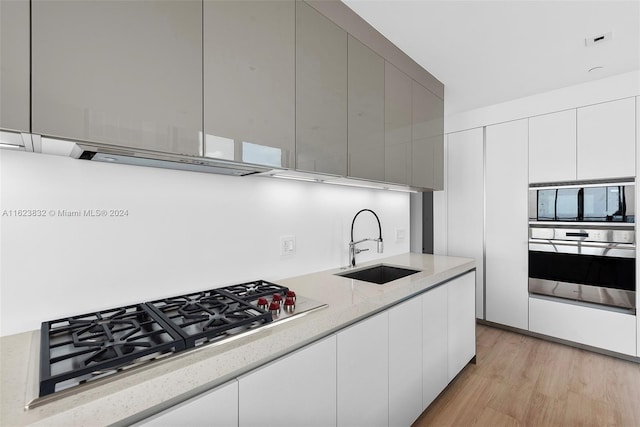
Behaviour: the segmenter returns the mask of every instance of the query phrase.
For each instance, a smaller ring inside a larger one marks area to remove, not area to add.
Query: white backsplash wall
[[[41,322],[78,314],[261,278],[274,281],[284,278],[347,265],[351,221],[358,209],[371,208],[381,218],[385,252],[377,255],[374,242],[360,245],[371,249],[358,255],[359,262],[409,252],[410,220],[409,194],[405,193],[255,177],[235,177],[84,161],[63,157],[0,150],[0,336],[39,328]],[[355,238],[378,237],[377,225],[372,215],[363,212],[356,221]],[[296,236],[296,255],[281,257],[280,236]],[[85,210],[108,210],[127,210],[128,217],[83,217]],[[15,210],[41,209],[47,212],[47,217],[15,216]],[[405,241],[396,242],[397,229],[405,229]],[[80,211],[80,216],[60,216],[62,211]]]

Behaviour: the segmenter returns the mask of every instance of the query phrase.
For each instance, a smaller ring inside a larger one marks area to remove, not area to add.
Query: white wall
[[[372,242],[371,250],[358,255],[359,262],[409,252],[410,218],[409,194],[405,193],[252,177],[233,177],[84,161],[63,157],[0,150],[0,336],[39,328],[41,322],[78,314],[261,278],[274,281],[283,278],[347,265],[347,248],[352,218],[359,209],[370,208],[378,214],[382,223],[385,253],[378,255]],[[127,209],[128,217],[58,217],[57,210]],[[362,214],[356,224],[356,238],[377,237],[377,225],[372,215]],[[296,235],[297,251],[295,256],[284,258],[279,255],[280,236]],[[6,210],[39,209],[57,212],[53,217],[19,217],[2,215]],[[395,242],[395,229],[406,229],[404,242]]]

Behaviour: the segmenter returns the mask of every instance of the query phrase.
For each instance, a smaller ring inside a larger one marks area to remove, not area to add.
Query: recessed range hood
[[[133,150],[106,149],[98,147],[79,145],[82,151],[78,158],[87,160],[141,166],[192,171],[237,176],[245,176],[268,171],[271,169],[253,165],[241,164],[222,160],[197,157],[184,156],[153,152]]]
[[[48,138],[42,138],[37,135],[32,135],[34,151],[49,154],[61,155],[86,160],[110,163],[191,171],[236,176],[244,176],[271,171],[271,168],[257,165],[233,162],[225,160],[166,153],[134,148],[105,145],[88,142],[78,142]]]
[[[174,154],[128,147],[121,147],[97,143],[45,137],[34,134],[7,132],[0,132],[0,148],[28,151],[38,153],[49,154],[99,162],[140,166],[200,172],[233,176],[255,176],[312,182],[373,189],[407,192],[420,192],[426,190],[406,185],[373,181],[363,179],[296,170],[285,169],[213,158]]]

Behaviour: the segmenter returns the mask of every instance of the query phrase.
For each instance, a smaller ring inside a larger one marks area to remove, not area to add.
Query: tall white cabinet
[[[447,206],[448,218],[447,223],[448,255],[473,258],[476,260],[476,287],[475,310],[476,318],[484,318],[483,247],[484,207],[483,164],[483,128],[477,128],[470,130],[449,134],[447,142]]]
[[[528,329],[528,155],[528,119],[524,119],[486,127],[486,290],[486,320],[522,329]]]

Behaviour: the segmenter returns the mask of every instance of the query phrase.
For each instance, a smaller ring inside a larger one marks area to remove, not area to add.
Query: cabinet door
[[[607,179],[621,177],[635,177],[635,98],[629,98],[600,104],[577,109],[577,180],[594,179]]]
[[[30,90],[29,86],[30,64],[30,5],[29,0],[22,0],[6,1],[2,0],[0,6],[0,129],[28,132],[30,131]]]
[[[205,156],[287,168],[294,166],[295,132],[295,0],[234,1],[204,0],[204,106]]]
[[[385,181],[402,184],[411,184],[412,175],[411,170],[412,162],[411,158],[412,148],[412,79],[390,63],[385,62]]]
[[[475,272],[471,272],[453,280],[447,284],[448,296],[447,310],[448,326],[448,381],[450,381],[465,367],[476,354],[475,313]]]
[[[234,380],[226,384],[167,410],[136,425],[154,427],[197,426],[220,426],[229,427],[238,425],[238,382]]]
[[[330,426],[336,424],[336,335],[332,336],[276,361],[239,378],[239,426]]]
[[[388,426],[389,390],[388,313],[384,312],[337,333],[337,426]]]
[[[200,140],[202,129],[202,2],[194,0],[148,1],[144,0],[119,1],[33,0],[32,9],[32,131],[37,134],[190,155],[200,155]]]
[[[418,83],[412,80],[412,186],[433,189],[443,189],[443,158],[444,104],[442,100]]]
[[[528,320],[528,200],[527,145],[528,128],[526,119],[486,127],[486,245],[485,320],[527,330]]]
[[[529,118],[529,183],[542,183],[566,181],[572,181],[576,179],[576,109]]]
[[[448,319],[448,296],[447,283],[428,291],[421,297],[423,316],[422,324],[423,366],[423,408],[428,407],[448,384],[448,329],[447,325]]]
[[[478,318],[484,318],[484,296],[483,265],[484,249],[483,245],[484,221],[484,192],[483,181],[484,177],[483,152],[483,128],[479,128],[470,130],[449,134],[447,146],[447,225],[448,255],[473,258],[476,260],[476,314]]]
[[[296,1],[296,169],[321,172],[343,176],[347,176],[347,33],[331,21],[304,2]]]
[[[384,164],[384,59],[349,34],[348,43],[348,172],[349,176],[380,181],[385,181]]]
[[[423,409],[422,392],[422,303],[421,298],[414,298],[389,310],[389,426],[409,426],[418,418]]]

